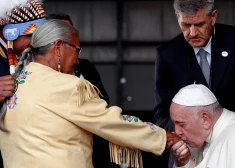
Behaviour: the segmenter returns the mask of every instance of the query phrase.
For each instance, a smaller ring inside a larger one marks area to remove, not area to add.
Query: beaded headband
[[[18,36],[28,35],[33,33],[36,28],[43,22],[47,19],[43,18],[41,19],[37,19],[39,20],[30,21],[25,23],[11,24],[6,24],[8,25],[4,26],[3,33],[4,37],[8,40],[14,40],[18,38]]]

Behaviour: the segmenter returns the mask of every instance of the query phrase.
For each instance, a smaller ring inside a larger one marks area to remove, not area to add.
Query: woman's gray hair
[[[173,5],[176,13],[182,13],[187,16],[193,16],[200,10],[206,8],[207,10],[207,15],[210,15],[213,11],[215,9],[214,4],[214,0],[174,0],[174,1]]]
[[[25,67],[35,56],[40,55],[38,54],[43,55],[47,53],[49,48],[52,46],[55,41],[60,40],[64,41],[65,42],[71,42],[73,37],[74,36],[78,36],[78,33],[76,29],[72,26],[65,22],[58,19],[49,19],[43,23],[37,28],[33,34],[30,47],[26,48],[23,52],[16,67],[16,70],[14,75],[13,76],[15,80],[18,77],[20,73]],[[4,116],[5,116],[7,108],[7,100],[5,100],[2,107],[1,106],[0,115],[0,130],[7,132],[3,125]]]

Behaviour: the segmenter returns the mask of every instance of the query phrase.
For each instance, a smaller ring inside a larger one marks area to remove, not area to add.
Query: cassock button
[[[227,57],[228,56],[228,52],[224,51],[223,50],[222,55],[223,57]]]

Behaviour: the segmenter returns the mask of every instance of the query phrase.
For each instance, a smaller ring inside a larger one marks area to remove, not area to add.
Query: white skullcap
[[[179,91],[174,97],[172,101],[177,104],[185,106],[204,106],[212,104],[216,102],[217,102],[217,100],[213,93],[206,87],[204,85],[200,84],[191,84],[179,90]]]

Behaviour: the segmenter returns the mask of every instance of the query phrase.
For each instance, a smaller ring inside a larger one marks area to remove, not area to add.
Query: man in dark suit
[[[155,81],[155,102],[154,117],[155,123],[162,127],[167,128],[173,131],[174,127],[170,120],[169,111],[170,104],[174,95],[183,87],[193,83],[202,84],[208,87],[215,95],[222,106],[232,111],[235,111],[235,106],[233,100],[235,93],[235,46],[235,27],[221,24],[215,24],[218,12],[214,7],[214,0],[175,0],[174,5],[175,13],[182,33],[167,43],[161,46],[157,50],[156,58]]]

